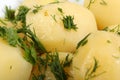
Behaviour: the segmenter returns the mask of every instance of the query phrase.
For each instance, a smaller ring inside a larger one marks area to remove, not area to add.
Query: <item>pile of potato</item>
[[[35,32],[36,35],[49,53],[49,54],[53,54],[57,51],[61,62],[65,59],[67,55],[71,55],[69,56],[72,57],[72,62],[68,69],[64,70],[70,74],[68,80],[120,80],[119,72],[120,70],[120,38],[119,21],[120,17],[119,15],[120,11],[118,10],[120,6],[119,5],[119,1],[117,0],[85,0],[85,2],[84,7],[78,4],[69,2],[65,0],[59,0],[62,2],[55,2],[55,0],[26,0],[21,4],[30,8],[30,10],[27,14],[26,19],[26,25],[30,25],[30,29]],[[37,64],[34,66],[28,62],[22,57],[24,53],[19,47],[13,48],[15,47],[12,47],[1,38],[0,39],[0,64],[1,62],[0,71],[0,80],[32,80],[33,74],[37,76],[37,75],[41,74],[38,69]],[[66,29],[62,20],[65,16],[72,16],[73,18],[73,23],[76,25],[77,29]],[[48,66],[48,69],[46,69],[45,74],[46,75],[45,80],[57,80],[51,71],[51,70]],[[41,4],[42,5],[38,12],[34,13],[35,6],[39,6],[39,8]],[[9,22],[6,21],[7,25],[12,26],[12,23],[8,21]],[[6,26],[1,22],[0,22],[0,26]],[[45,54],[44,54],[40,56],[44,58],[45,58]]]

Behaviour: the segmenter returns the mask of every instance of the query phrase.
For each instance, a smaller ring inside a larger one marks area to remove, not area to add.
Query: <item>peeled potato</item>
[[[120,80],[120,75],[119,77],[120,69],[120,36],[119,36],[116,34],[115,34],[108,32],[102,31],[100,31],[96,32],[87,37],[88,42],[83,46],[79,47],[78,52],[78,54],[77,52],[73,59],[73,67],[74,77],[75,79],[73,80]]]
[[[83,7],[77,4],[68,2],[63,2],[65,3],[50,4],[42,8],[38,13],[34,14],[33,12],[29,12],[27,15],[26,22],[28,25],[31,24],[30,27],[32,30],[34,27],[35,32],[39,39],[48,51],[54,51],[56,49],[61,52],[70,52],[74,51],[76,47],[78,42],[86,35],[89,33],[93,32],[97,30],[96,22],[94,17],[92,13],[90,11]],[[73,23],[77,25],[75,26],[79,29],[73,30],[74,29],[69,30],[65,28],[64,27],[62,20],[64,14],[64,16],[70,16],[74,17]],[[61,13],[58,9],[58,8],[62,9],[63,13],[63,15]]]
[[[120,0],[86,0],[84,2],[85,7],[89,7],[88,6],[90,2],[91,1],[93,1],[92,2],[89,8],[94,14],[96,18],[98,24],[98,28],[101,29],[105,28],[107,26],[118,24],[120,24],[120,15],[119,17],[120,12],[119,7],[120,7],[119,2],[120,4]]]
[[[31,74],[32,66],[31,64],[24,59],[22,55],[23,55],[20,49],[18,48],[12,47],[6,43],[3,39],[0,38],[0,65],[1,63],[0,68],[0,80],[29,80],[30,74]]]

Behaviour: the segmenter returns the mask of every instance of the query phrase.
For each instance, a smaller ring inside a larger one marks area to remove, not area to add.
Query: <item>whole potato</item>
[[[23,54],[20,48],[13,47],[8,44],[2,39],[0,37],[0,65],[1,63],[0,68],[0,80],[29,80],[29,78],[31,73],[32,67],[32,65],[23,58]]]
[[[75,51],[77,44],[86,34],[93,32],[97,30],[96,22],[94,17],[92,13],[88,10],[82,6],[81,6],[78,4],[73,3],[69,2],[66,2],[62,3],[50,4],[45,6],[40,10],[36,14],[32,12],[32,11],[27,14],[27,18],[26,19],[27,25],[31,24],[30,27],[30,29],[34,29],[36,34],[47,50],[48,51],[55,51],[56,48],[58,50],[56,51],[65,52],[71,52]],[[72,29],[70,30],[65,28],[63,23],[65,23],[62,21],[63,17],[67,17],[66,16],[72,17],[73,21],[73,23],[72,22],[69,24],[72,24],[76,25],[77,29],[76,30]]]
[[[89,37],[85,40],[89,41],[83,46],[80,46],[78,50],[78,54],[77,52],[73,59],[73,71],[75,80],[120,80],[119,72],[120,70],[120,36],[119,36],[116,34],[104,31],[98,31],[94,33],[88,36]]]
[[[99,30],[100,29],[102,29],[106,27],[107,26],[118,24],[120,24],[120,15],[119,17],[120,12],[119,7],[120,7],[119,3],[120,5],[120,0],[86,0],[84,2],[85,7],[87,7],[92,11],[96,18]],[[91,1],[91,3],[89,2]]]

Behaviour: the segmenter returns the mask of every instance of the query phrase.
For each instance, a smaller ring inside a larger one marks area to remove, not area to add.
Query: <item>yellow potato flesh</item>
[[[120,36],[117,35],[112,33],[100,31],[99,31],[95,33],[90,35],[88,38],[88,43],[87,43],[83,46],[78,49],[78,52],[75,57],[74,55],[73,64],[73,71],[75,80],[86,80],[84,79],[89,80],[87,79],[94,80],[120,80],[120,75],[119,77],[120,71],[119,73],[120,69]],[[91,73],[93,68],[95,69],[96,66],[95,61],[96,60],[98,67],[93,72],[93,74],[89,74]],[[88,73],[86,76],[87,70],[88,72]],[[89,69],[90,71],[88,71]]]
[[[31,12],[28,13],[26,20],[27,24],[31,24],[30,27],[32,30],[34,27],[35,32],[39,39],[43,44],[48,51],[55,51],[56,48],[58,50],[56,51],[65,52],[70,52],[74,51],[76,47],[78,42],[86,35],[97,30],[97,28],[95,20],[93,14],[85,8],[77,4],[68,2],[63,2],[65,3],[51,4],[50,4],[42,8],[39,12],[35,14]],[[65,16],[69,16],[69,15],[74,17],[74,21],[73,19],[74,25],[75,23],[77,28],[78,27],[78,29],[76,29],[76,31],[72,29],[71,30],[65,29],[62,20],[63,16],[62,15],[58,10],[58,8],[61,8],[64,14],[63,15]],[[53,18],[55,15],[55,19]],[[56,22],[55,20],[56,18]]]
[[[92,0],[91,1],[94,1],[93,2],[90,7],[89,9],[92,11],[96,18],[99,30],[100,29],[102,29],[106,27],[107,26],[118,24],[120,24],[120,15],[119,17],[120,13],[120,9],[119,11],[120,5],[119,6],[120,0]],[[85,4],[84,2],[85,7],[88,7],[89,3],[91,2],[89,1],[91,0],[85,0]]]
[[[20,49],[18,48],[12,47],[0,38],[0,65],[1,63],[0,68],[0,80],[29,80],[30,74],[31,74],[32,66],[31,64],[24,59],[22,55],[23,55]]]

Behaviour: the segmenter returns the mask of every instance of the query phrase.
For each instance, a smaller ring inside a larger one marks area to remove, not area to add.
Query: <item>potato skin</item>
[[[120,47],[120,37],[116,34],[108,32],[102,31],[98,31],[96,32],[95,33],[90,35],[87,40],[88,40],[88,44],[87,42],[84,46],[78,48],[78,54],[77,52],[75,57],[74,55],[73,62],[73,71],[75,80],[85,80],[86,76],[89,77],[86,74],[88,70],[89,69],[90,69],[89,74],[91,70],[92,71],[93,67],[95,69],[96,65],[99,66],[94,71],[92,75],[99,75],[94,77],[90,80],[120,80],[119,72],[120,70],[120,49],[119,51]],[[96,59],[96,63],[95,65],[95,61]]]
[[[75,51],[77,44],[85,35],[95,31],[97,30],[96,22],[94,17],[92,13],[90,11],[83,7],[77,4],[68,2],[63,2],[65,3],[50,4],[46,6],[43,7],[38,13],[34,14],[33,12],[29,12],[26,19],[27,24],[31,24],[30,27],[32,30],[34,27],[35,32],[39,39],[43,44],[48,51],[55,51],[55,48],[57,51],[64,52],[71,52]],[[63,12],[63,15],[66,16],[66,15],[69,16],[69,15],[74,17],[73,23],[74,22],[78,28],[75,32],[75,30],[71,30],[65,29],[63,23],[61,19],[63,18],[63,17],[60,11],[58,11],[58,8],[61,8]],[[53,18],[54,16],[55,18],[55,19]],[[55,20],[56,18],[56,22]]]
[[[119,2],[120,4],[120,0],[92,0],[94,1],[91,5],[89,9],[90,10],[92,11],[96,18],[96,19],[98,26],[99,29],[102,29],[106,27],[111,25],[120,24],[120,15],[119,17],[120,12],[119,7],[120,7]],[[90,0],[85,0],[84,5],[86,7],[88,7]]]
[[[0,65],[1,63],[0,68],[0,80],[29,80],[30,74],[31,74],[32,66],[32,65],[23,58],[23,54],[20,48],[13,47],[11,46],[2,39],[0,37]]]

